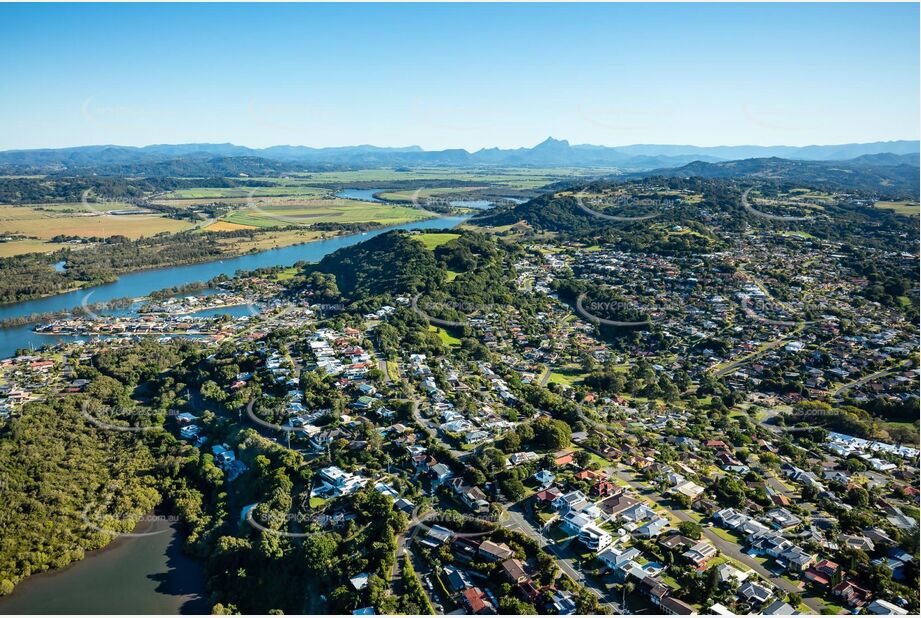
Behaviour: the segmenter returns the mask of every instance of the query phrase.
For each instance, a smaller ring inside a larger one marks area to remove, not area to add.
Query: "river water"
[[[334,197],[345,199],[350,199],[359,201],[363,201],[379,203],[383,203],[383,201],[375,197],[375,194],[386,191],[386,189],[345,189],[336,193]]]
[[[11,596],[0,598],[0,614],[210,614],[210,604],[204,591],[204,572],[200,565],[181,551],[182,540],[175,523],[160,519],[142,523],[137,532],[149,533],[145,536],[119,538],[104,549],[87,554],[86,558],[61,570],[35,575],[20,583]]]
[[[324,240],[260,252],[212,262],[141,271],[122,275],[113,283],[43,298],[0,306],[0,320],[37,313],[54,312],[73,309],[85,303],[92,304],[119,298],[136,298],[164,288],[209,280],[221,274],[232,275],[236,272],[276,266],[288,266],[300,261],[315,262],[338,249],[356,244],[392,229],[438,229],[454,227],[467,219],[466,217],[441,217],[432,219]],[[33,324],[14,328],[0,329],[0,359],[11,356],[20,348],[39,347],[68,339],[38,334],[32,330]]]

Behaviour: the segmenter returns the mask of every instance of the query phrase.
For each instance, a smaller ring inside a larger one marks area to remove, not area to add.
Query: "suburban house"
[[[494,614],[496,610],[490,598],[484,591],[477,587],[473,587],[464,591],[462,595],[464,604],[471,614]]]
[[[748,581],[740,587],[737,594],[740,598],[751,604],[755,604],[760,605],[765,603],[773,596],[773,592],[767,587],[752,581]]]
[[[682,556],[698,568],[705,566],[709,561],[718,554],[718,550],[710,543],[706,541],[701,541],[683,553]]]
[[[495,543],[486,539],[479,546],[479,555],[489,561],[498,562],[503,561],[513,557],[514,553],[505,543]]]
[[[612,543],[612,537],[608,532],[593,523],[590,523],[579,530],[579,540],[588,548],[594,551],[601,551]]]
[[[853,581],[847,580],[841,582],[832,589],[833,594],[846,602],[850,606],[854,608],[859,608],[868,603],[872,595],[869,591],[858,586]]]

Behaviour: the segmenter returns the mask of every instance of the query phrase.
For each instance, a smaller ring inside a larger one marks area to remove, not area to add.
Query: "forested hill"
[[[490,285],[501,278],[500,251],[491,238],[486,235],[470,231],[448,230],[421,234],[397,230],[385,233],[359,244],[341,249],[327,256],[317,264],[307,267],[305,281],[317,288],[317,273],[335,276],[337,293],[346,301],[366,300],[376,296],[390,296],[411,295],[419,292],[448,294],[455,299],[468,295],[483,294]]]
[[[498,208],[473,220],[477,225],[497,227],[515,224],[523,221],[538,230],[576,234],[582,234],[601,230],[609,225],[607,221],[592,217],[580,209],[574,197],[555,194],[547,194],[516,206]]]
[[[823,190],[840,191],[857,190],[876,193],[884,197],[917,199],[919,191],[919,178],[918,155],[866,155],[849,161],[806,161],[777,158],[757,158],[713,163],[701,161],[696,161],[677,168],[665,168],[634,176],[652,176],[755,179],[783,181],[802,184]]]
[[[365,242],[338,250],[324,257],[312,270],[334,275],[340,292],[347,299],[351,299],[390,294],[394,295],[407,294],[431,286],[445,277],[445,269],[438,264],[433,253],[420,242],[413,240],[409,233],[402,231],[392,231],[377,236]]]
[[[77,175],[91,173],[103,176],[182,177],[180,178],[211,176],[225,177],[250,176],[270,176],[302,170],[303,166],[255,156],[238,156],[234,157],[190,158],[177,158],[155,162],[130,162],[97,166],[90,165],[66,169],[66,175]]]

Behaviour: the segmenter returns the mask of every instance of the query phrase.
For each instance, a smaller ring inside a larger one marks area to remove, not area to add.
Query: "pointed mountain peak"
[[[533,148],[536,149],[552,149],[568,148],[570,145],[568,140],[559,140],[549,137],[545,140]]]

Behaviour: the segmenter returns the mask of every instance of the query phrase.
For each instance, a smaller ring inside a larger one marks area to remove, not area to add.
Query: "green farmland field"
[[[267,187],[201,188],[182,189],[170,192],[157,199],[163,200],[182,199],[210,199],[233,198],[262,197],[283,197],[288,196],[312,199],[317,199],[329,196],[329,191],[325,189],[298,185],[286,185],[288,186]]]
[[[350,200],[324,200],[291,205],[271,203],[243,209],[232,213],[223,219],[229,223],[265,228],[293,225],[309,225],[322,222],[351,223],[377,223],[385,225],[396,225],[431,218],[428,214],[420,210],[404,206],[375,204]]]

